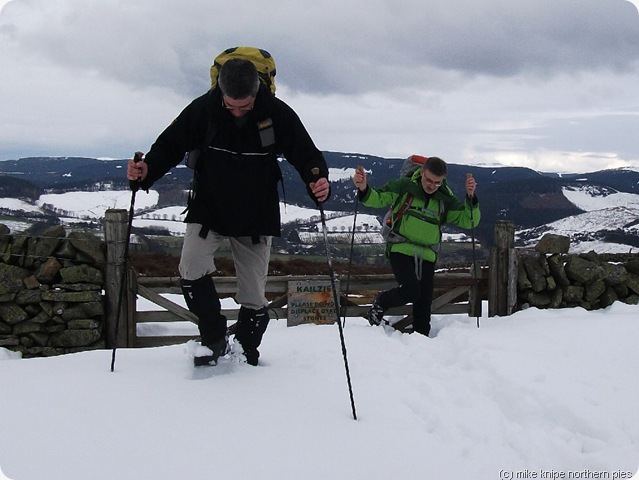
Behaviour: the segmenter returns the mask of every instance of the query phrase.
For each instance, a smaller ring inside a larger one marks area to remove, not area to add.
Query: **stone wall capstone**
[[[570,237],[552,234],[545,234],[532,252],[517,252],[519,257],[517,283],[519,309],[530,307],[547,308],[582,307],[588,310],[604,308],[618,300],[630,304],[639,304],[639,255],[625,255],[618,260],[605,260],[603,255],[598,254],[593,251],[581,254],[568,254]]]
[[[26,358],[58,355],[105,347],[104,332],[104,269],[106,260],[104,242],[92,233],[71,232],[67,235],[63,225],[50,226],[41,236],[12,235],[6,225],[0,223],[0,347],[19,352]]]

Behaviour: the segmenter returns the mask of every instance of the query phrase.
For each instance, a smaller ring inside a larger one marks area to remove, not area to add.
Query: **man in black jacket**
[[[329,197],[328,169],[322,154],[316,147],[296,113],[286,104],[274,96],[260,80],[254,64],[248,60],[232,58],[221,67],[217,86],[191,102],[158,138],[142,162],[128,161],[127,177],[146,190],[184,159],[186,152],[198,151],[199,155],[185,221],[187,225],[179,268],[182,281],[182,290],[189,310],[198,316],[202,346],[196,350],[195,365],[215,365],[219,357],[226,354],[229,348],[226,332],[226,317],[222,315],[220,301],[210,274],[215,271],[214,254],[224,239],[229,239],[236,269],[238,284],[236,300],[241,306],[234,338],[241,346],[248,364],[257,365],[259,356],[258,349],[269,320],[265,290],[272,236],[281,235],[278,183],[282,178],[277,159],[280,154],[295,167],[305,184],[312,199],[320,203]],[[319,175],[313,175],[312,168],[319,168]]]

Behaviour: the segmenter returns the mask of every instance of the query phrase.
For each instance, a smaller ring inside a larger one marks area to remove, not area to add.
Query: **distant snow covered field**
[[[87,192],[67,192],[60,194],[42,194],[36,203],[39,207],[45,204],[53,205],[57,209],[68,212],[66,216],[73,217],[97,219],[102,218],[106,210],[111,209],[130,209],[132,193],[128,190],[122,191],[110,190],[105,191]],[[135,210],[149,208],[157,205],[159,197],[158,192],[152,190],[148,193],[136,195],[135,202]]]
[[[573,237],[604,230],[614,231],[619,228],[623,227],[627,230],[639,232],[639,224],[631,225],[639,219],[639,195],[635,194],[620,192],[588,186],[576,188],[563,188],[563,194],[568,200],[586,213],[562,219],[547,225],[547,231],[555,234]],[[571,253],[582,253],[594,250],[599,253],[625,253],[638,250],[633,246],[624,244],[585,240],[587,241],[572,241],[571,246]],[[517,232],[518,237],[531,230],[536,230],[537,228]],[[528,242],[531,246],[539,240],[534,238]]]
[[[617,192],[611,193],[607,192],[603,192],[599,189],[588,186],[584,186],[579,188],[563,188],[562,192],[569,201],[579,208],[587,212],[602,210],[618,207],[624,207],[632,209],[639,210],[639,195],[625,192]]]
[[[42,209],[37,205],[30,203],[20,199],[10,198],[0,198],[0,208],[15,211],[21,211],[29,213],[43,213]]]
[[[636,221],[639,217],[639,195],[588,186],[575,188],[564,188],[563,193],[566,198],[586,213],[557,221],[548,225],[546,231],[573,237],[604,229],[613,230]],[[43,213],[43,205],[52,206],[58,213],[63,224],[70,226],[78,222],[90,220],[99,221],[108,209],[130,209],[132,195],[130,190],[106,190],[86,192],[71,192],[43,195],[34,203],[12,198],[0,198],[0,209],[31,214]],[[148,192],[138,192],[135,199],[134,227],[157,227],[165,229],[173,235],[185,235],[184,205],[158,208],[159,193],[153,189]],[[279,207],[283,224],[295,221],[309,224],[309,231],[300,231],[300,237],[305,241],[321,241],[322,231],[318,210],[281,203]],[[381,225],[379,219],[383,213],[381,209],[378,215],[358,213],[355,228],[357,241],[369,243],[382,243],[383,239],[379,232]],[[351,240],[354,218],[353,213],[326,211],[327,227],[333,238],[342,242]],[[595,241],[573,241],[571,248],[572,253],[593,250],[603,253],[610,252],[625,253],[635,248],[628,245]],[[351,181],[355,168],[330,168],[330,176],[335,181]],[[31,222],[11,219],[3,222],[15,233],[27,230]],[[469,235],[444,233],[444,241],[469,241]],[[625,228],[639,232],[639,224]],[[539,239],[533,236],[529,244],[535,244]],[[528,230],[517,231],[518,236],[525,234]]]

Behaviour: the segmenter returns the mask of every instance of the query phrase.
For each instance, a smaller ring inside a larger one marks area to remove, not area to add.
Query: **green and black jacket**
[[[409,207],[394,225],[393,229],[403,240],[388,243],[387,253],[396,252],[422,259],[431,262],[435,262],[441,241],[441,227],[447,223],[452,223],[463,229],[468,229],[478,226],[481,216],[476,195],[471,203],[467,196],[465,202],[460,202],[450,188],[445,179],[439,188],[431,195],[426,194],[421,185],[419,168],[410,178],[405,177],[390,181],[385,185],[377,189],[369,186],[364,192],[359,192],[360,198],[364,205],[372,207],[391,207],[393,211],[392,219],[396,216],[409,194],[413,197]]]

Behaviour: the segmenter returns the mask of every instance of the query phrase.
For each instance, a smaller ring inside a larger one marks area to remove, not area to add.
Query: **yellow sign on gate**
[[[331,324],[335,322],[336,318],[335,304],[330,280],[306,280],[304,281],[294,281],[288,282],[288,287],[287,326],[294,326],[307,323],[324,324]],[[339,298],[339,281],[336,281],[337,294]]]

